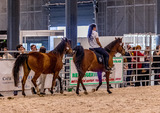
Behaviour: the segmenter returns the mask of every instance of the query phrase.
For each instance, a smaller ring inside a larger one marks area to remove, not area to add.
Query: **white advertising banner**
[[[121,57],[114,57],[113,60],[114,64],[114,68],[113,69],[112,74],[110,74],[110,78],[109,79],[110,83],[122,83],[123,81],[123,58]],[[90,71],[86,72],[86,73],[82,80],[83,80],[84,85],[88,85],[99,84],[98,76],[96,72],[91,72]],[[70,58],[70,85],[72,86],[77,85],[78,77],[77,69],[76,68],[72,58]],[[102,73],[102,80],[103,84],[105,83],[106,85],[106,77],[103,75],[106,73]]]
[[[15,87],[14,85],[14,81],[12,73],[13,65],[15,61],[16,60],[10,60],[8,61],[0,61],[0,91],[7,91],[18,90],[22,90],[22,86],[21,81],[23,77],[23,69],[21,66],[19,73],[19,83],[18,87]],[[26,89],[31,89],[31,86],[33,86],[31,82],[32,77],[33,79],[34,73],[35,72],[31,71],[26,81],[25,88]],[[49,74],[48,76],[47,74],[46,81],[48,82],[45,82],[45,88],[50,88],[52,83],[52,79],[53,75]],[[38,79],[37,82],[38,84]]]

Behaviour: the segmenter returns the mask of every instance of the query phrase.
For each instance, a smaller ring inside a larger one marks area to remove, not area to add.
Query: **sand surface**
[[[113,89],[111,90],[113,93],[109,95],[106,91],[101,89],[95,93],[91,92],[90,91],[88,95],[84,95],[82,91],[80,92],[81,96],[77,96],[74,92],[66,92],[63,94],[47,95],[44,97],[40,97],[36,95],[32,96],[22,97],[23,96],[13,97],[13,99],[8,99],[8,97],[0,98],[0,113],[160,113],[160,86],[154,86],[150,87],[136,87],[123,88]]]

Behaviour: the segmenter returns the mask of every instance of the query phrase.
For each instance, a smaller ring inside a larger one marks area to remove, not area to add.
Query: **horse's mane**
[[[50,52],[57,53],[63,54],[65,46],[65,44],[66,40],[62,40],[56,47],[55,49]]]
[[[104,48],[106,51],[110,53],[112,48],[119,42],[120,42],[120,38],[119,38],[117,39],[116,39],[110,43],[106,46]]]

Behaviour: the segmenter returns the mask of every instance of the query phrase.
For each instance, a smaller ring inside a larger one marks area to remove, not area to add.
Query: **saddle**
[[[103,55],[102,55],[97,52],[92,48],[89,48],[89,50],[93,51],[96,55],[98,63],[101,64],[105,64]]]

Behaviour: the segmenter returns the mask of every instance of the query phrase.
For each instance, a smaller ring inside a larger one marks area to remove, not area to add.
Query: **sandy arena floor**
[[[38,97],[37,95],[33,96],[22,97],[22,96],[15,97],[12,99],[8,99],[8,97],[0,98],[0,113],[159,113],[160,111],[160,86],[153,86],[151,87],[139,87],[135,88],[133,87],[125,88],[113,89],[111,90],[113,93],[109,95],[105,90],[98,90],[100,91],[94,93],[90,92],[89,93],[88,95],[84,95],[81,91],[81,95],[80,97],[78,96],[73,92],[62,94],[55,94],[54,96],[48,95],[44,97]]]

